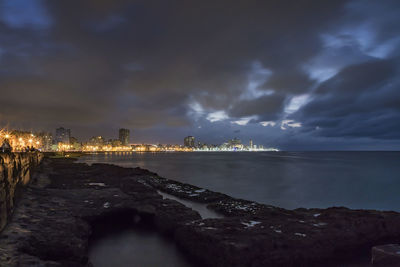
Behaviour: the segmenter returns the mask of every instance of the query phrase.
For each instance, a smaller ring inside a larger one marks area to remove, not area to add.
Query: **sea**
[[[355,209],[371,209],[400,211],[400,152],[168,152],[160,153],[110,152],[108,153],[94,153],[80,158],[79,162],[94,163],[107,163],[125,167],[140,167],[154,172],[163,177],[190,184],[235,197],[290,209],[301,208],[325,208],[335,206],[343,206]]]
[[[78,160],[87,163],[107,163],[127,167],[140,167],[154,172],[163,177],[194,185],[240,198],[289,209],[303,208],[325,208],[335,206],[342,206],[355,209],[371,209],[400,211],[400,152],[169,152],[159,153],[112,152],[87,154]],[[128,229],[122,228],[112,233],[106,233],[92,243],[88,256],[95,267],[118,266],[191,266],[173,242],[152,231],[145,231],[133,227]]]

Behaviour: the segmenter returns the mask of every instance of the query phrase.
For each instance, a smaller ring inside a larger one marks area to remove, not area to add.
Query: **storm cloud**
[[[119,127],[131,128],[136,142],[180,143],[184,135],[193,135],[205,142],[222,142],[226,139],[236,137],[286,149],[309,149],[339,147],[359,149],[375,147],[382,148],[400,148],[399,72],[400,22],[400,4],[396,1],[320,1],[314,0],[292,1],[132,1],[126,0],[108,1],[88,0],[82,1],[0,0],[0,123],[4,126],[34,130],[52,130],[61,125],[72,128],[73,135],[83,139],[96,135],[115,136]]]

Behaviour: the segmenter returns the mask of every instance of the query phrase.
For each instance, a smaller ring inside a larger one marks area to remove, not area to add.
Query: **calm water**
[[[316,207],[323,208],[333,206],[343,206],[354,208],[389,210],[400,211],[400,152],[250,152],[195,152],[191,153],[122,153],[92,154],[80,159],[89,163],[98,162],[111,163],[126,167],[134,167],[138,166],[156,172],[161,176],[179,181],[188,183],[237,197],[291,209],[301,207]]]
[[[151,267],[159,266],[168,267],[186,267],[191,265],[182,255],[171,241],[167,240],[156,232],[141,228],[139,229],[132,228],[130,229],[124,228],[121,230],[107,233],[99,239],[90,247],[89,256],[91,263],[96,267],[132,267],[130,266]]]
[[[98,162],[115,164],[125,167],[139,167],[151,170],[164,177],[196,185],[233,196],[291,209],[301,207],[316,207],[345,206],[354,208],[390,210],[400,211],[400,152],[264,152],[250,153],[246,152],[222,153],[198,152],[194,153],[120,153],[94,154],[83,157],[79,161],[90,163]],[[95,267],[110,266],[120,267],[131,266],[189,266],[173,244],[162,239],[157,233],[132,229],[107,234],[92,244],[89,257]],[[195,208],[196,203],[188,203]]]

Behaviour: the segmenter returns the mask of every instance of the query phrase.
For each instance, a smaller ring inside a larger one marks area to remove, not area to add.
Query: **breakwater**
[[[43,157],[43,154],[38,152],[29,152],[27,153],[0,153],[0,232],[5,227],[14,209],[16,201],[21,190],[30,180],[33,169],[40,163]]]

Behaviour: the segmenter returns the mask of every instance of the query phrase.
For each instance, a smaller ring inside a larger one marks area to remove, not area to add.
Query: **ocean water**
[[[151,153],[141,153],[116,152],[91,154],[80,158],[81,162],[93,163],[97,162],[114,164],[125,167],[141,167],[157,173],[161,176],[227,194],[232,196],[290,209],[302,207],[311,208],[325,208],[335,206],[345,206],[350,208],[363,209],[393,210],[400,211],[400,152],[197,152],[185,153],[181,152]]]
[[[110,163],[125,167],[140,167],[156,172],[161,176],[227,194],[232,196],[291,209],[302,207],[313,207],[324,208],[334,206],[344,206],[352,208],[367,209],[392,210],[400,211],[400,152],[230,152],[156,153],[126,153],[103,153],[91,154],[80,158],[79,162],[94,163]],[[165,239],[154,231],[138,229],[133,226],[127,229],[115,227],[115,231],[107,233],[93,242],[90,248],[89,258],[95,267],[112,266],[118,267],[135,266],[192,266],[172,242]],[[185,205],[199,211],[203,217],[217,217],[200,204],[182,201]],[[171,197],[165,193],[163,197]]]

